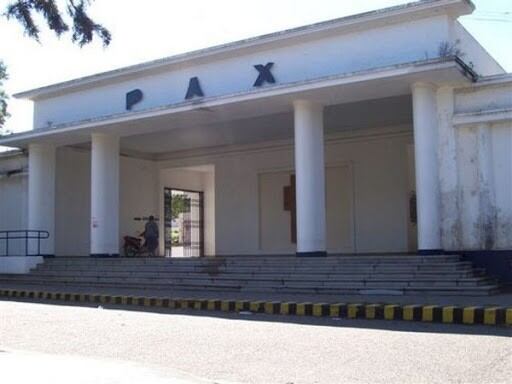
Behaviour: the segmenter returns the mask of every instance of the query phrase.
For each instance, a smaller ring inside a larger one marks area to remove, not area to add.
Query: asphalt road
[[[288,318],[259,315],[212,317],[212,313],[190,312],[160,313],[0,301],[0,370],[2,383],[140,383],[144,384],[225,382],[264,383],[512,383],[512,329],[501,328],[376,321]]]

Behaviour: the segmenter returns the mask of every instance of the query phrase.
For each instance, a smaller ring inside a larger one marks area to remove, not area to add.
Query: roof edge
[[[405,63],[398,65],[386,66],[369,70],[345,73],[340,75],[327,76],[310,80],[284,84],[277,86],[250,91],[218,96],[213,96],[199,104],[188,101],[160,106],[133,112],[126,112],[66,123],[50,128],[41,128],[14,133],[4,136],[0,136],[0,145],[22,147],[20,141],[86,128],[109,125],[130,120],[136,120],[163,114],[171,113],[178,110],[188,111],[228,103],[238,102],[241,98],[245,100],[276,94],[285,94],[297,88],[307,88],[317,84],[324,87],[326,83],[345,81],[356,78],[371,76],[392,76],[416,73],[432,70],[437,70],[445,68],[457,68],[461,74],[469,81],[466,72],[453,57],[446,57]],[[388,74],[398,70],[398,74]]]
[[[328,30],[376,21],[388,17],[420,12],[430,9],[448,7],[459,7],[458,16],[472,13],[475,7],[471,0],[420,0],[413,2],[357,14],[320,22],[250,38],[175,55],[116,69],[87,76],[49,85],[17,93],[12,97],[33,100],[44,97],[53,93],[76,89],[85,86],[90,86],[98,82],[128,76],[134,76],[144,71],[161,68],[184,62],[224,53],[235,52],[242,49],[265,44],[272,42],[299,37],[303,35],[323,32]]]

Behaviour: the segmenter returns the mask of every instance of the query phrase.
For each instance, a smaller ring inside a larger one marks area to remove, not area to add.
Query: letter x
[[[255,82],[253,86],[258,87],[262,86],[265,82],[272,84],[276,82],[274,77],[272,73],[271,74],[271,69],[274,64],[273,62],[270,62],[265,65],[257,64],[259,65],[254,65],[254,67],[259,73],[259,75]]]

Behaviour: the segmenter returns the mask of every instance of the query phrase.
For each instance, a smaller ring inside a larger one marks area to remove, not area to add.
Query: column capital
[[[294,108],[323,108],[324,106],[323,104],[313,100],[303,99],[297,99],[293,101],[293,104]]]
[[[119,138],[119,135],[117,134],[108,133],[100,132],[95,132],[91,133],[91,138]]]
[[[28,145],[28,149],[29,151],[40,150],[52,150],[56,148],[56,145],[52,143],[42,142],[38,142],[36,143],[29,143]]]
[[[438,86],[429,82],[420,81],[413,83],[411,86],[411,90],[413,91],[416,89],[428,89],[432,91],[436,91],[438,88]]]

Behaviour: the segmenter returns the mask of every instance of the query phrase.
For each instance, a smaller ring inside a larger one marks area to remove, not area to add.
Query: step
[[[465,295],[488,295],[498,291],[499,287],[494,280],[488,278],[482,269],[474,268],[470,262],[464,261],[458,256],[419,256],[409,255],[361,256],[331,256],[324,258],[298,258],[294,256],[237,256],[201,258],[74,258],[70,257],[47,259],[26,275],[0,275],[0,286],[25,285],[36,287],[55,286],[71,287],[131,289],[211,291],[297,293],[309,294],[322,293],[335,295],[350,294],[354,295],[383,292],[404,295],[420,294]]]
[[[318,274],[300,274],[296,273],[278,274],[256,273],[249,274],[223,273],[214,275],[202,273],[153,273],[121,272],[114,273],[96,272],[85,271],[81,273],[48,271],[43,273],[37,272],[21,275],[6,274],[0,275],[0,279],[44,279],[48,280],[54,278],[108,278],[131,279],[135,278],[156,279],[196,279],[194,278],[253,280],[257,279],[272,280],[287,280],[285,279],[318,281],[339,280],[410,280],[423,281],[427,280],[438,281],[436,280],[447,281],[470,279],[481,279],[486,275],[473,275],[471,270],[464,273],[429,273],[431,274],[417,273],[410,274],[396,273],[389,274],[385,273],[340,273]]]
[[[232,285],[211,285],[196,286],[183,284],[170,287],[166,285],[153,285],[150,287],[141,287],[140,285],[132,284],[114,285],[106,283],[90,284],[82,284],[75,283],[71,284],[67,284],[51,285],[54,287],[58,286],[66,290],[73,288],[77,288],[95,289],[99,288],[140,289],[162,290],[169,291],[169,289],[180,291],[213,291],[252,292],[290,293],[288,294],[309,294],[314,293],[318,294],[339,295],[345,294],[352,295],[383,294],[380,292],[394,292],[394,294],[407,295],[470,295],[468,296],[490,295],[498,292],[497,286],[493,285],[482,286],[470,289],[466,288],[445,288],[439,287],[435,288],[431,287],[420,288],[382,289],[357,288],[353,287],[338,288],[326,287],[305,288],[281,287],[250,287],[246,288]],[[41,284],[33,283],[31,284],[26,284],[38,289],[44,290],[49,284]],[[8,286],[0,286],[3,288],[8,288]]]
[[[136,276],[143,278],[191,278],[207,276],[219,278],[240,279],[288,279],[290,278],[308,280],[323,280],[342,279],[355,280],[368,279],[429,280],[454,280],[464,278],[473,278],[482,276],[475,276],[473,271],[441,273],[355,273],[338,272],[312,274],[314,273],[223,273],[212,275],[196,272],[148,272],[126,271],[113,272],[93,271],[81,271],[78,273],[74,271],[58,271],[49,270],[45,271],[34,271],[28,276],[41,277],[70,277],[74,276],[131,278]]]
[[[101,266],[83,266],[77,265],[61,266],[43,265],[39,266],[34,270],[75,271],[103,271],[107,272],[124,271],[135,271],[158,272],[176,271],[191,272],[213,273],[226,272],[275,272],[279,271],[308,272],[352,271],[350,272],[363,271],[446,271],[472,269],[471,263],[467,262],[458,262],[456,263],[447,263],[408,265],[358,265],[336,266],[315,265],[309,266],[297,266],[269,267],[261,266],[228,268],[223,266],[216,268],[207,268],[200,266],[192,266],[188,267],[163,265],[159,266],[151,265],[129,266],[123,265]]]
[[[263,256],[251,257],[247,256],[209,257],[173,258],[165,258],[161,257],[153,258],[101,258],[79,257],[58,257],[46,259],[46,262],[54,264],[63,263],[113,264],[122,262],[135,264],[146,263],[163,263],[184,264],[188,263],[199,264],[225,264],[248,263],[267,263],[272,264],[284,262],[288,264],[291,262],[316,264],[320,259],[322,263],[331,262],[376,262],[380,263],[391,262],[419,262],[442,261],[459,261],[461,256],[453,255],[425,256],[414,255],[416,256],[408,255],[392,256],[384,255],[370,256],[360,255],[358,256],[330,256],[323,258],[312,258],[289,256],[275,256],[269,257]]]
[[[121,284],[130,283],[147,286],[158,284],[173,286],[178,284],[201,285],[215,285],[230,284],[240,286],[280,286],[287,285],[297,287],[339,287],[351,286],[372,287],[376,288],[383,287],[432,286],[444,286],[446,287],[463,285],[468,287],[486,284],[490,281],[485,278],[461,279],[453,281],[448,280],[444,281],[432,280],[417,281],[404,279],[400,280],[344,280],[340,279],[334,280],[323,280],[283,279],[279,280],[273,279],[270,280],[266,279],[227,279],[202,277],[190,278],[143,278],[139,277],[123,278],[109,276],[101,277],[94,277],[80,276],[64,277],[60,276],[45,278],[26,276],[18,276],[20,277],[5,278],[0,280],[3,282],[36,282],[41,283],[46,282],[50,283],[61,282],[69,284],[76,283],[89,283],[93,284],[98,283]]]

